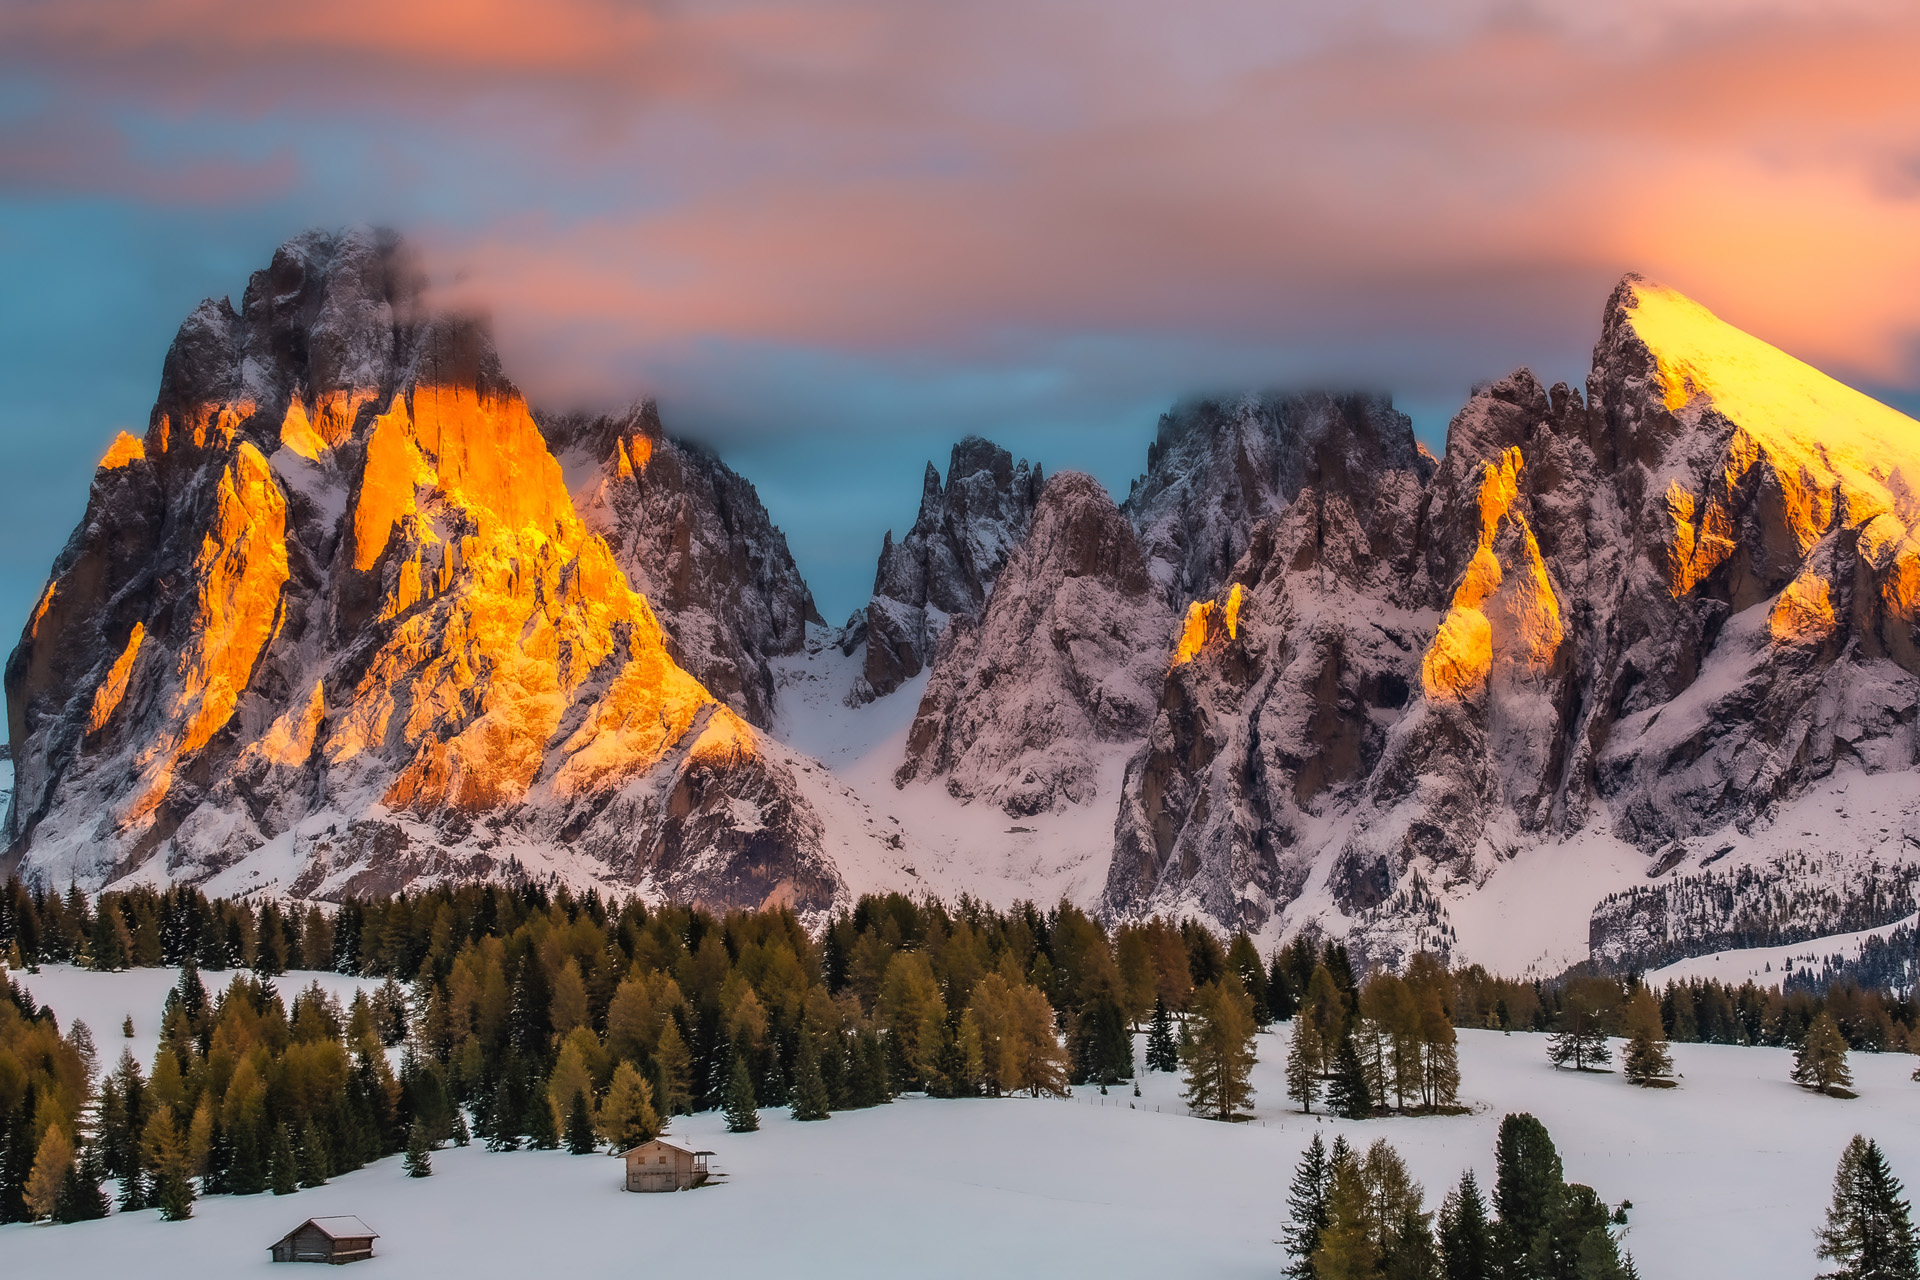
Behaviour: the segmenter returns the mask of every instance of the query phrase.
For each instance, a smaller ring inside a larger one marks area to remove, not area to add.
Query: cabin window
[[[663,1155],[657,1157],[657,1163],[663,1165],[667,1163],[667,1158]]]

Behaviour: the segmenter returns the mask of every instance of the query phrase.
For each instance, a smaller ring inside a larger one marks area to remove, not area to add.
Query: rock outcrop
[[[1102,487],[1087,475],[1065,471],[1048,481],[1032,516],[1030,533],[1008,561],[980,615],[955,617],[941,642],[896,781],[941,777],[950,795],[995,804],[1012,816],[1027,816],[1094,800],[1098,748],[1139,738],[1151,720],[1174,620],[1151,581],[1133,530]]]
[[[949,620],[977,612],[1014,549],[1024,540],[1045,479],[1040,472],[987,440],[971,436],[954,445],[944,486],[933,463],[927,463],[918,515],[907,535],[896,544],[888,530],[879,559],[871,601],[847,630],[863,637],[866,645],[862,678],[853,695],[862,701],[886,695],[926,667]]]
[[[652,608],[627,580],[607,543],[578,517],[554,456],[477,324],[423,310],[420,282],[392,237],[312,233],[287,243],[250,282],[240,309],[209,300],[188,319],[171,349],[146,437],[121,436],[97,470],[86,515],[63,551],[6,671],[10,747],[20,773],[9,820],[10,860],[43,881],[95,887],[137,876],[315,896],[388,890],[437,879],[549,873],[729,905],[781,901],[821,908],[837,889],[812,812],[745,722],[673,661]]]
[[[763,730],[771,724],[775,692],[768,659],[802,651],[807,623],[823,622],[781,532],[772,522],[753,487],[706,448],[665,435],[655,404],[646,402],[621,415],[543,417],[542,428],[569,479],[576,508],[587,525],[606,540],[633,588],[645,596],[659,618],[674,660],[735,711]]]
[[[1325,848],[1327,812],[1348,805],[1371,776],[1418,682],[1418,648],[1433,622],[1418,581],[1419,524],[1431,461],[1418,448],[1408,419],[1374,396],[1291,396],[1244,400],[1230,409],[1204,404],[1163,425],[1147,479],[1135,485],[1129,504],[1168,587],[1201,586],[1219,597],[1190,601],[1144,746],[1128,767],[1105,903],[1116,914],[1188,909],[1256,929],[1298,897]]]

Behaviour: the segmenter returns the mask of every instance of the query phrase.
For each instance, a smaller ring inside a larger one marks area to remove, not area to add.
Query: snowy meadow
[[[1572,1182],[1588,1183],[1610,1204],[1632,1201],[1623,1241],[1644,1276],[1812,1277],[1821,1268],[1812,1251],[1835,1163],[1852,1133],[1876,1138],[1909,1184],[1920,1183],[1919,1093],[1909,1055],[1853,1055],[1857,1100],[1812,1095],[1789,1082],[1789,1050],[1675,1043],[1678,1089],[1636,1090],[1616,1074],[1576,1074],[1548,1064],[1545,1036],[1462,1030],[1458,1038],[1467,1116],[1340,1121],[1289,1107],[1282,1077],[1288,1027],[1260,1035],[1253,1121],[1229,1126],[1186,1115],[1176,1075],[1147,1073],[1141,1090],[1078,1088],[1070,1099],[930,1099],[914,1096],[807,1125],[765,1108],[760,1133],[728,1134],[717,1111],[674,1120],[671,1135],[712,1151],[719,1184],[690,1193],[651,1196],[624,1194],[619,1161],[544,1151],[488,1153],[478,1145],[434,1152],[432,1178],[405,1178],[398,1155],[294,1195],[207,1196],[185,1223],[164,1223],[152,1209],[92,1223],[0,1226],[0,1254],[10,1275],[138,1273],[212,1280],[261,1272],[270,1244],[309,1216],[357,1214],[381,1234],[366,1275],[604,1274],[646,1267],[725,1275],[977,1277],[981,1274],[1272,1277],[1281,1270],[1286,1184],[1312,1133],[1344,1134],[1358,1147],[1386,1137],[1425,1186],[1430,1207],[1469,1166],[1491,1188],[1495,1132],[1504,1113],[1530,1111],[1548,1126]],[[171,969],[99,975],[53,965],[24,983],[62,1018],[88,1021],[108,1067],[124,1043],[146,1058]],[[316,978],[348,997],[353,979],[294,973],[279,980],[284,995]],[[119,1035],[124,1014],[136,1021],[132,1043]]]

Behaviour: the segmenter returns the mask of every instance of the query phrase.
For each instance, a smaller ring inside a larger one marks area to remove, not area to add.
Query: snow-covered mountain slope
[[[897,545],[888,530],[879,556],[873,594],[868,605],[850,620],[844,645],[864,644],[862,677],[851,695],[857,700],[886,695],[920,672],[930,660],[950,618],[972,615],[982,604],[1014,547],[1024,540],[1045,478],[1023,460],[1016,465],[1007,450],[972,435],[954,445],[944,486],[931,461],[927,465],[919,510],[913,527]]]
[[[209,300],[188,319],[171,349],[146,438],[122,435],[96,473],[86,516],[63,552],[6,671],[11,749],[20,774],[8,821],[9,862],[39,881],[96,887],[136,879],[313,895],[391,890],[423,882],[537,871],[720,903],[783,901],[821,908],[841,891],[821,848],[821,825],[756,732],[673,661],[649,602],[632,589],[605,540],[582,522],[547,444],[478,326],[425,311],[401,246],[380,234],[311,234],[287,243],[249,283],[241,310]]]

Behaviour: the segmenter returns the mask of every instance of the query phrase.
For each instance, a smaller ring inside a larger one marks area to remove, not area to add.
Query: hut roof
[[[377,1238],[378,1234],[355,1216],[346,1215],[310,1218],[294,1231],[311,1225],[332,1239],[365,1238]]]
[[[646,1143],[642,1143],[621,1153],[623,1156],[631,1151],[652,1144],[658,1144],[683,1153],[693,1155],[710,1155],[716,1153],[710,1150],[698,1149],[664,1136],[659,1136]]]

